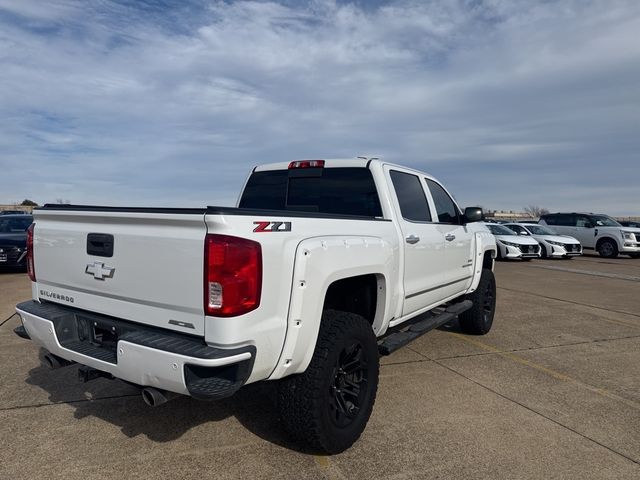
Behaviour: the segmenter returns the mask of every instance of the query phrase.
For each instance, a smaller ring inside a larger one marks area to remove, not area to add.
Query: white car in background
[[[579,241],[573,237],[569,236],[561,236],[545,225],[521,223],[510,223],[504,225],[519,235],[526,236],[528,235],[534,238],[541,246],[541,257],[558,258],[571,258],[582,254],[582,247]]]
[[[523,236],[519,235],[512,230],[503,225],[499,224],[485,223],[485,225],[494,236],[497,244],[497,259],[521,259],[526,261],[540,257],[540,246],[538,242],[530,236]]]

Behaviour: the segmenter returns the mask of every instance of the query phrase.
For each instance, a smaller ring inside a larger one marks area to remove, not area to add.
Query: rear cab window
[[[278,170],[254,172],[248,180],[239,203],[240,208],[295,211],[368,217],[382,217],[382,209],[373,177],[369,169],[361,167],[335,167],[333,168],[311,168],[287,170]]]

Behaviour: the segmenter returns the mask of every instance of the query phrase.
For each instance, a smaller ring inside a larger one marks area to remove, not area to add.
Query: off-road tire
[[[458,316],[459,324],[462,331],[469,334],[479,335],[483,335],[489,332],[492,326],[495,311],[496,299],[496,286],[495,277],[492,270],[486,268],[482,270],[480,281],[476,290],[465,297],[473,302],[473,307]]]
[[[376,338],[369,322],[361,316],[351,313],[332,310],[326,310],[323,314],[318,337],[312,360],[305,372],[282,379],[278,386],[278,407],[282,423],[292,437],[315,451],[333,454],[346,450],[360,437],[372,412],[377,390],[379,369],[379,356]],[[348,350],[355,345],[360,354],[363,366],[356,377],[344,374],[351,363],[348,359]],[[358,397],[343,394],[350,389],[352,395],[355,390],[353,383],[357,383]],[[340,402],[347,410],[335,408]],[[353,404],[357,404],[354,415]],[[351,423],[339,425],[343,421]]]
[[[608,239],[604,239],[598,243],[598,247],[597,249],[600,256],[606,258],[616,258],[618,255],[618,248],[614,240]]]

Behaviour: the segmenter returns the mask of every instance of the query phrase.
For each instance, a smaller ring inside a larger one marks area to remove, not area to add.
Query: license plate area
[[[61,345],[64,347],[74,351],[116,364],[117,362],[117,354],[116,354],[118,338],[120,332],[115,323],[107,319],[97,318],[90,318],[81,314],[69,313],[59,318],[55,323],[56,334]]]
[[[110,327],[106,325],[100,325],[94,322],[93,328],[91,330],[91,343],[97,346],[102,347],[115,352],[117,346],[118,336],[117,330],[114,326]]]
[[[89,318],[82,315],[74,315],[78,333],[77,336],[78,341],[86,342],[96,347],[107,350],[114,353],[116,352],[119,335],[119,330],[114,322],[104,319]]]

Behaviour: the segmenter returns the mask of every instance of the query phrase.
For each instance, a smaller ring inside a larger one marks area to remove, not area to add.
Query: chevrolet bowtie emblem
[[[103,262],[97,262],[97,261],[92,264],[87,264],[85,271],[85,273],[93,275],[95,279],[102,280],[106,278],[112,278],[116,269],[112,267],[105,267]]]

